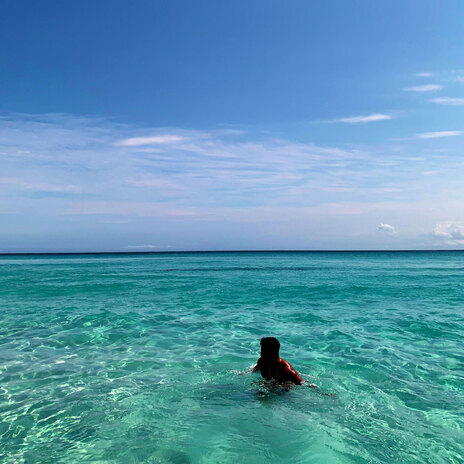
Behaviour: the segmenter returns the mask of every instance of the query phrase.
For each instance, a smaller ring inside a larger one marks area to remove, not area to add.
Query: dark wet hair
[[[277,338],[273,337],[263,337],[260,342],[261,348],[263,350],[267,352],[278,352],[280,348],[280,343]]]

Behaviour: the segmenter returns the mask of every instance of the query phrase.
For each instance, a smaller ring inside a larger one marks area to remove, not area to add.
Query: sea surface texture
[[[385,464],[422,463],[439,464],[464,462],[464,253],[455,252],[215,253],[0,256],[0,463],[244,463]],[[281,356],[291,362],[306,381],[319,385],[319,391],[305,385],[288,388],[275,387],[261,380],[259,374],[243,373],[257,361],[261,336],[277,336],[281,343]]]

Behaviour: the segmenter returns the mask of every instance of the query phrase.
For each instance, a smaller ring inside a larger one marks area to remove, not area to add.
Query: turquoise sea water
[[[280,253],[145,254],[113,255],[0,256],[0,462],[9,463],[245,463],[464,463],[464,252],[355,253]],[[287,391],[270,387],[256,374],[238,374],[253,365],[259,354],[259,339],[268,334],[281,340],[281,356],[290,361],[303,378],[322,387],[320,392],[301,385]]]

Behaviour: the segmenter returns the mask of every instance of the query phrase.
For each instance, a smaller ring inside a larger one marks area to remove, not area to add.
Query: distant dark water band
[[[278,267],[274,266],[258,267],[240,267],[207,267],[185,268],[172,268],[155,270],[154,272],[217,272],[240,271],[248,271],[252,272],[267,271],[273,272],[274,271],[313,271],[317,270],[328,269],[328,267],[317,266],[303,267]]]
[[[341,266],[307,266],[303,267],[279,266],[264,266],[260,267],[240,266],[234,267],[192,267],[172,268],[150,269],[150,272],[156,273],[175,272],[232,272],[236,271],[259,272],[266,271],[270,272],[283,271],[301,272],[310,271],[334,270],[341,269]],[[438,268],[440,267],[420,267],[420,271],[425,272],[431,271],[438,272],[463,271],[464,267]],[[404,269],[417,271],[415,267],[413,267]],[[392,268],[392,272],[398,273],[397,269]],[[385,267],[381,270],[385,271]]]

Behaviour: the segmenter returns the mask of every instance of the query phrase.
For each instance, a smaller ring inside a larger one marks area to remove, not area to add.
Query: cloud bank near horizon
[[[438,239],[451,246],[459,246],[464,245],[464,224],[459,222],[445,221],[447,222],[437,223],[433,232],[433,236]]]

